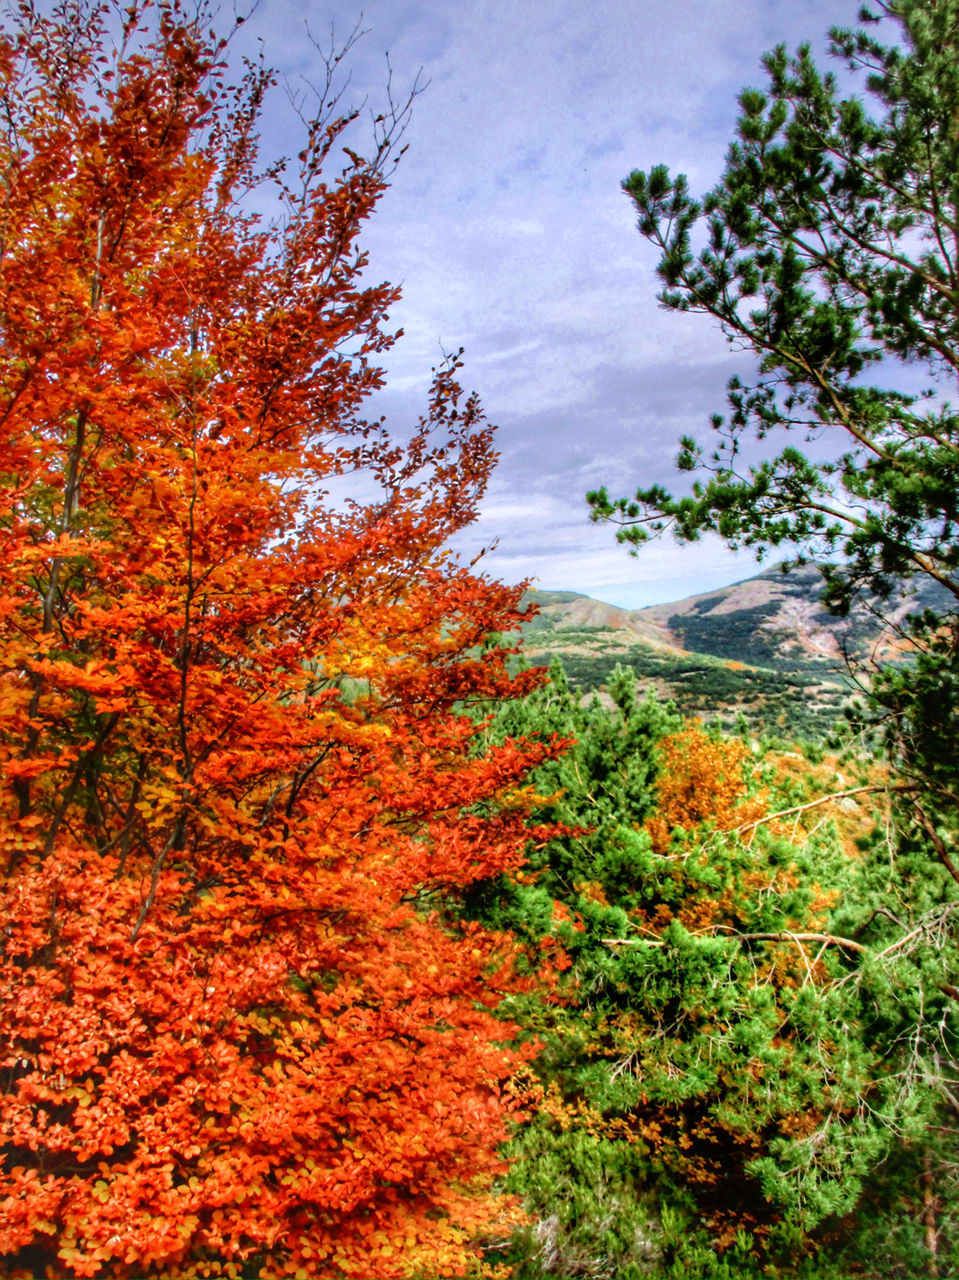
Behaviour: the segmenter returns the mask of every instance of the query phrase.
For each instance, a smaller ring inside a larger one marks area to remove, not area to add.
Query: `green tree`
[[[959,417],[947,397],[959,368],[959,9],[957,0],[889,0],[861,13],[860,29],[831,31],[831,48],[865,87],[865,96],[843,95],[834,75],[820,73],[805,45],[793,58],[780,46],[766,57],[767,89],[743,91],[738,133],[719,184],[701,200],[691,197],[684,175],[672,177],[664,165],[632,173],[623,185],[638,210],[640,231],[660,252],[661,302],[670,310],[705,313],[717,320],[730,343],[756,352],[759,373],[749,386],[736,376],[728,386],[729,413],[713,416],[714,448],[682,438],[677,468],[695,476],[691,491],[676,496],[658,483],[616,500],[604,488],[588,495],[594,518],[619,521],[619,539],[635,547],[669,528],[682,543],[715,531],[734,547],[783,548],[823,566],[828,606],[842,615],[861,594],[876,605],[917,578],[937,584],[939,607],[913,617],[908,640],[918,653],[909,678],[885,670],[872,683],[898,769],[918,785],[910,813],[928,833],[959,795],[952,745],[959,727],[955,679],[959,629]],[[941,858],[952,861],[952,842],[937,834]],[[882,43],[888,25],[898,39]]]
[[[920,1249],[932,1276],[945,1255],[945,1173],[950,1161],[938,1144],[955,1129],[956,998],[959,993],[959,767],[955,752],[959,712],[959,416],[949,397],[959,364],[959,9],[958,0],[889,0],[862,11],[858,29],[831,31],[831,53],[844,64],[860,96],[817,68],[807,46],[791,57],[782,46],[766,56],[767,88],[743,92],[738,130],[721,181],[700,200],[663,165],[632,173],[623,186],[638,211],[640,233],[660,251],[661,300],[667,309],[711,315],[732,345],[755,352],[754,378],[730,380],[727,413],[714,415],[712,448],[683,437],[677,467],[693,481],[681,494],[655,483],[619,499],[602,489],[587,496],[594,518],[620,522],[619,539],[634,548],[667,531],[686,544],[710,532],[762,556],[775,549],[823,568],[826,606],[841,616],[858,597],[881,613],[884,601],[902,592],[924,599],[903,628],[904,661],[860,671],[874,723],[882,728],[892,769],[890,830],[876,831],[831,926],[863,947],[842,982],[859,990],[862,1032],[877,1060],[867,1104],[923,1172],[922,1204],[913,1201],[912,1221],[926,1223]],[[783,1191],[782,1164],[764,1166],[768,1194]],[[850,1154],[863,1150],[848,1130]]]
[[[809,1251],[850,1233],[840,1220],[855,1210],[878,1162],[890,1155],[890,1129],[874,1122],[868,1106],[883,1104],[874,1087],[875,1056],[863,1037],[859,985],[842,981],[850,971],[844,941],[830,933],[835,908],[856,873],[818,809],[813,832],[771,821],[769,810],[794,804],[789,777],[780,778],[741,741],[680,722],[671,706],[638,696],[632,672],[617,668],[601,698],[580,699],[554,661],[550,683],[497,711],[486,726],[493,741],[514,737],[574,740],[563,755],[545,761],[531,776],[539,804],[527,868],[473,886],[466,907],[490,927],[513,929],[537,956],[554,955],[562,972],[552,1004],[534,994],[516,1015],[541,1043],[535,1067],[545,1094],[536,1120],[515,1138],[511,1188],[524,1196],[534,1227],[513,1245],[522,1276],[750,1276],[769,1263],[797,1276]]]

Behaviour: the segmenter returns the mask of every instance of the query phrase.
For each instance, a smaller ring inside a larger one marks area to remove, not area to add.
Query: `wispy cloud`
[[[629,170],[665,160],[701,190],[720,174],[742,86],[761,83],[760,55],[778,41],[819,45],[829,25],[855,21],[856,0],[745,0],[735,7],[708,0],[614,0],[586,7],[578,0],[466,0],[455,7],[439,0],[363,0],[363,24],[370,32],[351,57],[354,97],[381,101],[388,48],[396,87],[411,83],[421,67],[430,87],[416,102],[404,156],[365,238],[372,277],[402,283],[405,296],[392,317],[406,335],[388,355],[389,388],[378,403],[392,417],[413,422],[424,404],[430,369],[446,350],[466,346],[466,383],[479,391],[491,420],[500,423],[501,468],[471,546],[500,537],[500,549],[490,561],[504,578],[538,573],[544,582],[621,600],[680,583],[680,596],[726,572],[732,581],[752,564],[708,544],[678,553],[665,546],[631,561],[606,529],[589,525],[582,492],[605,479],[618,491],[655,480],[671,483],[675,441],[684,432],[700,433],[711,411],[723,408],[725,381],[742,363],[703,317],[666,314],[656,305],[655,255],[635,232],[633,211],[618,186]],[[263,38],[266,57],[295,81],[315,63],[297,0],[265,0],[242,39]],[[325,9],[342,36],[360,19],[361,3],[333,0]],[[327,19],[312,24],[320,41],[329,38]],[[278,116],[271,145],[281,145],[283,128]]]

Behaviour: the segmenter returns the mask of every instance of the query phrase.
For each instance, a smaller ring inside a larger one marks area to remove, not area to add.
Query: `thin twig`
[[[816,932],[756,932],[742,933],[734,931],[729,927],[729,933],[733,939],[741,941],[762,940],[767,941],[818,942],[828,945],[834,945],[861,953],[867,953],[869,949],[864,945],[853,940],[836,935]],[[661,946],[666,945],[663,939],[642,939],[600,939],[605,945],[617,947],[638,945]],[[715,936],[727,926],[714,926],[708,932],[691,935],[697,937]],[[879,954],[884,955],[902,943],[898,943]],[[902,939],[903,943],[909,939]]]
[[[770,814],[732,829],[733,834],[738,834],[775,820],[804,812],[827,803],[857,795],[872,793],[912,792],[918,789],[917,784],[873,784],[833,793],[809,802]]]
[[[155,900],[159,879],[167,856],[182,836],[186,820],[186,812],[184,808],[173,828],[160,853],[155,859],[152,870],[150,887],[132,931],[130,939],[131,943],[136,941],[140,930]]]

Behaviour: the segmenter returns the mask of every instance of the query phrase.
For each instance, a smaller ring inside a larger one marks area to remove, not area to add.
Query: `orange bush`
[[[663,738],[657,749],[660,772],[657,779],[657,811],[644,823],[657,853],[666,853],[675,829],[690,830],[708,821],[718,830],[729,831],[762,817],[767,812],[764,797],[750,794],[745,766],[749,756],[748,748],[741,741],[714,739],[697,724],[689,724],[682,731]]]

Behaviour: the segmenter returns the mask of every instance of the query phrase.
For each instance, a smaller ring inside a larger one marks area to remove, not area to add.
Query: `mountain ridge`
[[[798,566],[787,572],[777,565],[727,586],[630,611],[573,591],[530,590],[524,598],[537,609],[522,629],[522,651],[534,665],[559,657],[572,684],[585,695],[602,690],[617,663],[632,667],[642,688],[674,701],[685,715],[729,723],[743,714],[758,729],[821,735],[833,728],[854,688],[844,654],[883,660],[902,655],[908,646],[901,624],[910,611],[944,604],[933,583],[881,603],[864,599],[844,619],[833,616],[822,605],[823,580],[816,566]]]
[[[864,599],[854,606],[847,619],[830,614],[822,604],[823,579],[816,565],[795,566],[786,573],[779,564],[726,586],[637,609],[625,609],[576,592],[532,590],[525,597],[545,615],[546,624],[533,622],[530,632],[557,627],[597,627],[625,631],[656,648],[726,657],[729,644],[737,643],[739,659],[760,666],[770,659],[801,666],[810,661],[840,662],[851,646],[870,645],[876,657],[893,656],[903,650],[902,622],[912,610],[943,605],[945,593],[931,583],[881,603]]]

